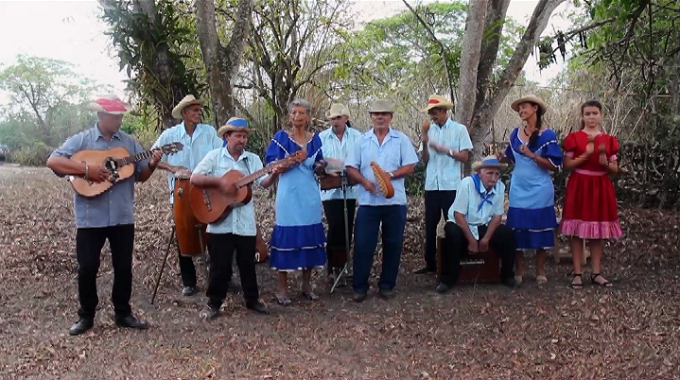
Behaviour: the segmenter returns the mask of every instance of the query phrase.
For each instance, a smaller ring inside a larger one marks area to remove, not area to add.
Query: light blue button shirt
[[[346,127],[341,142],[333,131],[332,126],[318,134],[322,143],[322,153],[324,158],[332,158],[344,162],[349,154],[363,134],[356,129]],[[322,201],[334,199],[343,199],[343,194],[341,189],[334,189],[330,190],[321,190],[321,197]],[[356,185],[347,188],[347,199],[356,199],[358,195],[358,188],[361,185]]]
[[[483,199],[482,197],[485,193],[484,187],[480,186],[481,191],[477,191],[472,177],[466,177],[461,182],[457,192],[455,200],[448,213],[448,220],[455,223],[454,212],[458,212],[464,215],[471,232],[476,239],[479,240],[478,226],[487,225],[494,216],[504,214],[505,185],[499,180],[493,188],[488,192],[492,197],[489,199],[492,203],[484,202],[479,210],[479,206]]]
[[[232,170],[239,170],[245,175],[255,172],[263,168],[263,164],[260,158],[255,154],[250,152],[244,151],[236,161],[228,151],[226,147],[210,151],[194,169],[193,173],[209,175],[220,177]],[[254,199],[246,204],[234,208],[225,219],[217,223],[210,223],[207,227],[207,233],[224,234],[231,233],[242,236],[256,236],[256,223],[254,207]],[[259,184],[268,176],[263,176],[255,181]]]
[[[217,135],[216,131],[211,125],[205,124],[198,124],[196,127],[192,136],[188,135],[183,122],[164,131],[156,141],[152,147],[152,149],[174,142],[181,142],[183,145],[183,149],[172,155],[164,155],[161,160],[173,166],[184,166],[192,172],[207,153],[214,149],[222,147],[222,141]],[[170,203],[173,204],[174,177],[173,173],[168,172],[167,179],[170,195]]]
[[[346,161],[346,166],[358,169],[365,178],[374,183],[376,182],[370,163],[376,161],[383,171],[387,172],[394,171],[404,166],[415,164],[419,161],[416,152],[409,138],[405,134],[390,127],[381,145],[372,129],[363,134],[361,138],[350,152]],[[363,206],[406,205],[407,203],[404,178],[391,180],[394,191],[394,196],[387,200],[378,190],[376,195],[370,194],[363,186],[359,186],[359,196],[358,203]]]
[[[429,158],[426,169],[425,176],[425,183],[424,187],[425,191],[446,191],[457,190],[460,182],[463,177],[463,163],[454,159],[446,153],[442,153],[436,152],[433,148],[428,146]],[[467,150],[471,151],[473,147],[467,128],[463,125],[448,119],[442,128],[437,123],[431,123],[428,133],[428,137],[429,141],[446,147],[456,152]],[[419,152],[423,149],[421,142]]]

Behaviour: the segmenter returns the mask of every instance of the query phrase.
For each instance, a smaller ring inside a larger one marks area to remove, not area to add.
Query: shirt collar
[[[222,155],[232,160],[234,160],[232,155],[229,152],[227,148],[227,145],[225,145],[222,149]],[[247,150],[246,152],[245,148],[239,157],[236,161],[242,161],[245,157],[246,159]]]
[[[441,129],[445,129],[451,127],[453,127],[453,120],[450,118],[449,117],[443,126],[442,126],[432,121],[430,127],[436,127]]]
[[[481,182],[481,179],[476,173],[472,175],[472,176],[476,191],[482,196],[486,194],[491,195],[495,195],[498,189],[499,184],[497,183],[488,191],[486,191],[486,190]]]
[[[180,138],[188,137],[188,134],[185,125],[183,120],[181,123],[176,126],[179,127],[180,131]],[[194,132],[193,137],[197,137],[201,133],[202,127],[200,126],[204,125],[200,123],[196,125]]]
[[[104,137],[98,127],[98,123],[95,123],[95,124],[94,128],[96,136],[95,134],[96,139],[98,139],[101,137],[103,140],[104,138]],[[112,138],[114,138],[118,140],[121,140],[121,134],[120,129],[112,135]]]
[[[390,125],[387,133],[385,137],[395,138],[399,137],[397,131],[393,129]],[[376,143],[377,141],[377,136],[374,131],[374,128],[371,128],[369,133],[367,133],[367,136],[372,139],[375,138]],[[383,140],[384,144],[385,140]]]

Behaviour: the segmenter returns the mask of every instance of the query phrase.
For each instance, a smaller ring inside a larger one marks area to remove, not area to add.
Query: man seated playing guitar
[[[114,272],[112,296],[115,313],[115,321],[118,326],[139,329],[147,329],[147,324],[136,319],[132,314],[130,303],[132,280],[132,259],[134,236],[134,182],[144,182],[151,176],[162,156],[162,150],[156,150],[151,158],[134,163],[134,176],[117,182],[108,190],[94,197],[88,197],[75,193],[74,206],[77,227],[76,240],[76,250],[78,265],[79,320],[69,330],[69,335],[79,335],[92,328],[98,301],[96,282],[100,261],[100,254],[107,238],[109,241]],[[120,130],[124,114],[132,109],[116,97],[99,98],[89,105],[90,109],[97,112],[98,122],[93,128],[87,129],[69,138],[51,154],[46,165],[62,178],[67,175],[78,176],[98,184],[110,179],[111,173],[102,165],[89,165],[69,158],[77,152],[84,150],[105,150],[122,147],[135,156],[144,151],[138,142]]]
[[[202,315],[207,321],[217,317],[221,306],[226,296],[232,272],[232,258],[235,251],[246,307],[259,313],[266,314],[268,309],[259,299],[259,294],[255,268],[256,234],[256,222],[253,202],[235,207],[223,218],[207,225],[208,241],[208,250],[210,255],[208,287],[206,294],[209,300],[207,309]],[[227,123],[218,130],[218,136],[225,138],[228,144],[224,147],[210,151],[195,168],[190,180],[191,184],[200,188],[219,188],[224,194],[238,193],[237,183],[224,181],[223,176],[231,170],[237,170],[247,175],[263,169],[262,161],[257,155],[244,150],[250,130],[246,120],[232,117]],[[261,184],[266,181],[272,182],[270,176],[254,180]]]

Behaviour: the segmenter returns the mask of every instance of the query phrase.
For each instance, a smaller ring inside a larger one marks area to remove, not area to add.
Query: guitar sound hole
[[[115,159],[108,157],[104,162],[104,166],[109,172],[113,172],[117,171],[118,167],[116,160],[113,160]]]

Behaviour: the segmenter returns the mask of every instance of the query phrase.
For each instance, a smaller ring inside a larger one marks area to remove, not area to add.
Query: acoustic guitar
[[[131,156],[127,149],[122,147],[118,147],[106,150],[81,150],[72,155],[70,159],[77,162],[84,163],[91,167],[97,165],[104,167],[109,173],[108,180],[101,182],[95,182],[91,180],[76,176],[69,176],[69,181],[76,192],[82,196],[87,197],[95,197],[105,192],[116,183],[131,177],[134,173],[134,163],[147,158],[151,156],[155,150],[161,149],[164,154],[175,154],[183,148],[183,143],[176,142],[165,145],[153,150],[148,150]]]
[[[237,191],[232,193],[224,193],[219,187],[203,187],[191,186],[190,195],[192,210],[196,218],[201,222],[207,224],[219,221],[227,217],[233,208],[247,204],[252,199],[252,189],[249,185],[260,177],[271,173],[277,167],[289,168],[305,160],[307,151],[301,150],[289,156],[271,163],[262,169],[247,175],[245,175],[238,170],[231,170],[222,176],[219,180],[223,183],[228,184],[234,183],[236,187]]]

